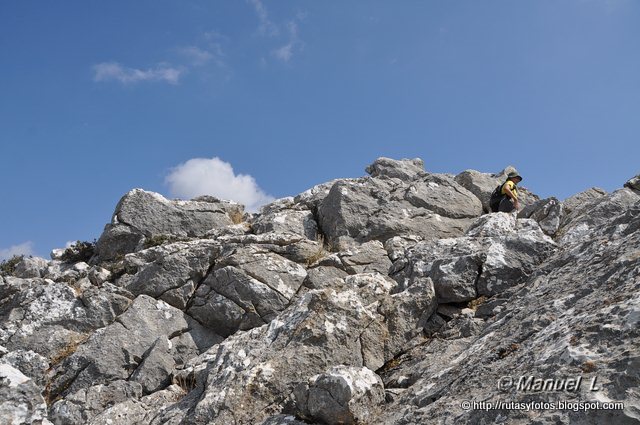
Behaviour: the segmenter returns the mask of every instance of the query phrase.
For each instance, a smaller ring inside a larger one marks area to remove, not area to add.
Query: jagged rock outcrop
[[[160,237],[203,237],[209,230],[230,225],[243,219],[244,206],[210,197],[202,197],[189,201],[171,201],[156,193],[146,191],[139,189],[134,189],[124,196],[117,205],[111,223],[107,225],[97,244],[97,258],[102,261],[114,259],[125,254],[139,250],[144,246],[145,241]]]
[[[422,160],[378,159],[366,169],[368,177],[335,180],[315,186],[300,195],[275,201],[254,214],[245,214],[242,206],[208,197],[187,201],[170,201],[159,195],[137,189],[125,194],[94,250],[90,243],[71,251],[55,250],[51,260],[25,257],[0,279],[0,421],[43,424],[252,424],[275,425],[327,424],[506,423],[514,424],[601,423],[631,424],[640,422],[640,256],[640,193],[636,177],[611,194],[595,187],[562,201],[552,197],[543,200],[523,188],[520,214],[486,213],[489,195],[511,168],[495,175],[468,170],[455,176],[425,172]],[[624,408],[610,409],[487,409],[486,403],[505,402],[530,403],[624,403]],[[580,391],[532,391],[516,387],[520,376],[546,379],[581,378]],[[485,403],[466,410],[465,401]],[[598,391],[587,388],[597,378]]]

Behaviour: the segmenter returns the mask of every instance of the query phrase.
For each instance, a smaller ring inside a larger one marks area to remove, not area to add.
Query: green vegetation
[[[68,263],[85,262],[91,259],[95,252],[96,241],[91,242],[83,241],[78,241],[66,249],[65,250],[61,257],[61,260]]]
[[[24,255],[15,255],[10,259],[5,260],[0,263],[0,275],[12,275],[15,271],[16,266],[24,257]]]

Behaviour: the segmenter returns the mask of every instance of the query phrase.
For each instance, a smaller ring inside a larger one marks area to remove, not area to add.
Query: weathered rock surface
[[[572,241],[540,265],[536,273],[523,283],[503,292],[499,310],[494,308],[483,327],[452,343],[441,339],[435,339],[410,351],[398,360],[400,364],[383,376],[386,385],[391,386],[403,381],[405,389],[387,407],[377,423],[395,424],[424,423],[491,423],[502,422],[518,424],[539,423],[610,423],[631,424],[639,421],[637,384],[640,380],[638,362],[640,264],[637,251],[640,235],[640,204],[636,204],[590,232],[589,238]],[[497,403],[501,401],[555,403],[562,401],[589,403],[624,402],[624,409],[613,410],[569,408],[473,409],[465,410],[460,406],[463,400]],[[577,379],[581,377],[584,381],[579,391],[519,391],[516,384],[520,376],[547,379]],[[505,375],[514,381],[514,385],[498,386]],[[596,377],[599,391],[590,391],[590,381]],[[619,199],[609,198],[609,210],[619,205]]]
[[[123,287],[135,295],[145,294],[155,298],[160,299],[177,308],[184,309],[201,281],[207,274],[221,250],[220,244],[213,241],[203,240],[191,242],[181,242],[152,248],[127,255],[124,260],[124,266],[129,272],[118,279],[117,284]]]
[[[423,160],[419,158],[411,159],[396,160],[388,158],[382,157],[377,159],[364,170],[373,177],[378,177],[382,176],[392,178],[396,178],[402,180],[412,180],[426,175],[424,168],[424,164]]]
[[[279,199],[255,214],[244,214],[241,206],[208,197],[187,201],[170,201],[154,193],[135,190],[124,196],[100,240],[96,256],[54,254],[51,260],[23,258],[12,273],[0,276],[0,422],[47,424],[228,424],[299,425],[305,423],[430,424],[485,423],[533,424],[604,423],[627,424],[640,423],[640,255],[640,196],[636,177],[611,194],[595,187],[560,202],[554,198],[540,199],[523,188],[520,214],[483,214],[489,194],[511,168],[495,175],[468,170],[456,176],[426,172],[421,160],[378,159],[366,169],[370,177],[337,180],[319,185],[293,198]],[[545,379],[582,378],[580,391],[538,391],[516,388],[521,376]],[[487,404],[465,410],[463,402],[600,403],[599,409],[522,407],[487,409]],[[624,402],[624,408],[602,409],[604,402]],[[588,390],[595,377],[599,389]]]
[[[46,425],[51,424],[47,417],[47,406],[40,392],[40,388],[30,379],[24,375],[18,370],[7,364],[0,364],[0,417],[3,423],[12,424],[37,424]]]
[[[294,391],[297,409],[302,417],[331,424],[354,424],[371,422],[379,416],[384,402],[384,391],[383,384],[379,376],[365,367],[356,367],[336,366],[324,373],[315,376],[297,387]]]
[[[640,174],[639,174],[627,181],[623,186],[636,191],[640,191]]]
[[[292,233],[302,235],[311,240],[316,240],[318,230],[314,215],[311,210],[299,204],[295,203],[294,198],[289,197],[281,199],[265,207],[258,216],[252,221],[251,225],[253,230],[256,234],[260,234],[269,232]]]
[[[216,331],[220,335],[227,336],[240,329],[245,330],[268,323],[287,307],[307,276],[304,267],[287,259],[255,245],[250,245],[245,247],[235,249],[231,254],[219,258],[211,272],[198,288],[187,312],[202,324]]]
[[[97,242],[97,253],[100,260],[110,260],[122,255],[141,249],[147,239],[164,236],[183,237],[200,237],[206,234],[209,230],[234,224],[234,220],[241,220],[243,216],[243,206],[209,197],[203,197],[190,201],[170,201],[158,194],[138,189],[134,189],[124,196],[116,207],[111,224],[107,225],[103,234]]]
[[[341,180],[334,184],[327,195],[318,206],[319,225],[331,248],[338,250],[372,240],[384,241],[394,236],[409,234],[435,238],[461,235],[471,222],[470,218],[479,216],[482,212],[481,202],[470,192],[456,184],[449,176],[429,174],[417,180],[405,181],[395,178],[379,177]]]
[[[563,215],[563,204],[558,201],[557,199],[552,197],[547,199],[539,200],[523,208],[518,214],[518,218],[530,218],[535,220],[539,224],[541,228],[547,235],[554,236],[558,230],[560,226],[561,219]]]

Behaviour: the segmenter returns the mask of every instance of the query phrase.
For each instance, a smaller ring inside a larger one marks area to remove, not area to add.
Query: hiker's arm
[[[511,190],[508,185],[505,185],[504,190],[508,197],[512,199],[514,203],[514,207],[517,209],[519,208],[519,204],[518,200],[515,196]]]

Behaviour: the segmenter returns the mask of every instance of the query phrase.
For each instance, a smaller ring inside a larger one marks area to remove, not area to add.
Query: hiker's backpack
[[[500,203],[505,195],[503,194],[502,193],[502,188],[504,184],[501,184],[495,188],[491,195],[489,204],[490,204],[491,213],[492,212],[498,212]]]

